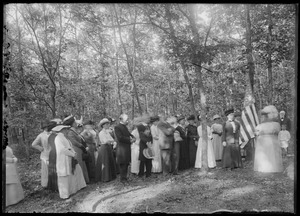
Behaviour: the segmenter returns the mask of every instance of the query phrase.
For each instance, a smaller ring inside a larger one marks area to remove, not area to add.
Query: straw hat
[[[213,116],[213,120],[220,119],[220,116],[217,114]]]
[[[106,123],[110,123],[110,121],[106,118],[104,118],[100,121],[99,126],[102,127],[102,125]]]
[[[148,159],[153,159],[154,158],[154,154],[151,148],[145,148],[143,151],[143,155]]]

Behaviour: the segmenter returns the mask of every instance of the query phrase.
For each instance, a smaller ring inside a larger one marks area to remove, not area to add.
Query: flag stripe
[[[246,126],[245,123],[247,120],[245,120],[245,114],[243,111],[242,116],[241,127],[243,131],[244,131],[246,136],[244,138],[245,142],[246,141],[251,138],[250,137],[249,131],[248,131]]]
[[[244,137],[247,137],[246,132],[245,134],[244,128],[241,127],[241,132],[240,130],[241,134],[241,137],[243,142],[246,142],[247,139]]]
[[[258,117],[257,117],[254,104],[251,104],[250,108],[251,110],[251,112],[254,118],[253,118],[255,122],[255,125],[258,125]]]
[[[240,130],[240,136],[242,143],[241,148],[242,148],[247,144],[250,139],[255,137],[255,127],[259,124],[259,120],[256,112],[255,105],[253,102],[252,104],[244,108],[241,115]]]
[[[259,123],[259,120],[255,107],[253,103],[254,116],[256,120],[256,127]]]
[[[255,124],[253,118],[253,116],[250,109],[250,106],[248,106],[244,109],[246,110],[245,115],[248,121],[251,128],[251,130],[253,133],[255,130],[254,126]],[[254,137],[254,132],[253,134]],[[252,135],[252,133],[250,134]]]

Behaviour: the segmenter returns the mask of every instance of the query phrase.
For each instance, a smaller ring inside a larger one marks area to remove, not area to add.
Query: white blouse
[[[101,144],[101,145],[106,144],[108,144],[109,141],[114,142],[114,140],[110,133],[111,130],[109,129],[102,129],[99,134],[99,140]]]

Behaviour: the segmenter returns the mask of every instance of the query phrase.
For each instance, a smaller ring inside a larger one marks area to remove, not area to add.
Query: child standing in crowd
[[[287,150],[289,142],[291,137],[289,131],[288,131],[286,126],[284,123],[281,127],[281,130],[278,135],[279,140],[281,148],[282,148],[282,155],[285,156],[287,155]]]

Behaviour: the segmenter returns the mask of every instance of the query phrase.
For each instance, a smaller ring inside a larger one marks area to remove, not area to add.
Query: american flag
[[[250,105],[246,106],[244,110],[242,111],[240,125],[240,134],[241,148],[245,148],[244,147],[250,139],[255,137],[254,131],[255,133],[255,127],[259,124],[259,120],[258,117],[254,103],[253,103]]]

